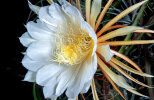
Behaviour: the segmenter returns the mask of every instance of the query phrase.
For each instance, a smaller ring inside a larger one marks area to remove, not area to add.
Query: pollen
[[[69,23],[67,28],[66,29],[66,25],[64,29],[60,24],[59,30],[62,30],[59,32],[57,32],[56,45],[57,47],[54,53],[54,61],[61,63],[67,64],[71,65],[78,64],[84,60],[88,55],[92,53],[93,48],[93,44],[94,44],[93,40],[85,30],[83,30],[77,25],[70,23]]]

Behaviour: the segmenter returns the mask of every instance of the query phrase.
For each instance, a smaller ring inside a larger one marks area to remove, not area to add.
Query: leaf
[[[119,20],[125,16],[139,7],[146,2],[148,1],[146,0],[141,2],[140,2],[128,8],[115,17],[110,21],[97,33],[97,37],[99,37],[106,29],[114,24]]]
[[[126,65],[120,61],[112,57],[111,60],[112,61],[116,64],[123,68],[124,69],[129,71],[133,73],[141,76],[150,77],[154,77],[153,75],[145,74],[147,73],[140,72]]]
[[[137,95],[142,96],[148,98],[149,98],[149,97],[142,94],[136,91],[131,89],[127,89],[128,91]]]
[[[95,29],[95,33],[96,32],[102,20],[108,9],[114,0],[109,0],[103,9],[99,17],[98,18],[96,25],[94,31]],[[95,1],[96,1],[97,0],[95,0]]]
[[[141,72],[143,72],[141,68],[134,62],[129,58],[123,54],[120,53],[111,49],[110,49],[112,53],[113,53],[117,56],[123,59],[133,66],[135,68]]]
[[[144,29],[139,29],[133,32],[144,33],[154,33],[154,30]]]
[[[154,40],[131,40],[129,41],[114,41],[108,42],[98,43],[99,46],[104,45],[116,46],[125,45],[131,45],[144,44],[149,44],[154,43]]]
[[[120,36],[123,36],[131,33],[136,30],[140,29],[144,29],[143,28],[134,26],[127,26],[122,28],[121,28],[110,32],[98,38],[98,42],[102,42],[109,39]]]
[[[98,57],[97,56],[97,60],[99,65],[102,71],[103,69],[111,79],[119,86],[126,89],[134,89],[134,88],[130,86],[122,76],[116,74],[108,68],[102,60]]]
[[[151,88],[151,87],[137,80],[128,74],[124,71],[111,61],[107,62],[114,68],[126,77],[131,80],[138,84],[139,84],[146,87]]]
[[[110,60],[113,56],[114,55],[111,51],[110,53],[110,46],[108,45],[103,45],[98,47],[97,48],[97,52],[101,55],[103,56],[106,61],[106,62],[110,61]]]
[[[105,76],[106,77],[113,87],[120,95],[124,100],[126,100],[123,94],[119,89],[115,83],[113,81],[106,73],[104,70],[101,70]]]
[[[124,88],[129,91],[135,94],[145,97],[148,97],[144,95],[132,89],[134,89],[134,88],[130,86],[122,76],[118,75],[111,71],[99,57],[97,57],[98,64],[100,67],[100,69],[104,71],[117,85],[123,88]]]

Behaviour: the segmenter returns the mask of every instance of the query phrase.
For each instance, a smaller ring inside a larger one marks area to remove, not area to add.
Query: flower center
[[[54,53],[54,61],[61,63],[68,64],[72,65],[77,64],[83,61],[87,56],[88,55],[92,53],[94,43],[93,40],[86,31],[82,30],[79,26],[76,25],[71,23],[71,24],[69,23],[65,29],[59,26],[59,28],[60,32],[57,32],[56,45],[57,47]]]

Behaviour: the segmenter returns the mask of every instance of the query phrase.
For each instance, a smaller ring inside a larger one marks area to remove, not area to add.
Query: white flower
[[[77,8],[73,7],[72,5],[65,1],[59,1],[61,5],[54,3],[49,6],[42,7],[38,8],[40,10],[34,12],[38,13],[39,18],[36,23],[32,21],[28,22],[26,26],[27,30],[20,38],[20,42],[27,48],[25,55],[22,61],[23,66],[28,69],[27,73],[24,80],[26,81],[35,82],[43,87],[43,91],[45,98],[55,98],[61,95],[65,91],[68,98],[75,98],[79,93],[83,93],[87,92],[89,88],[95,72],[96,72],[97,66],[96,47],[97,49],[97,37],[94,31],[90,25],[83,19],[80,13]]]

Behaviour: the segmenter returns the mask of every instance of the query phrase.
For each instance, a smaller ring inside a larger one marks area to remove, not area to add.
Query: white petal
[[[36,20],[39,25],[45,30],[47,30],[49,35],[54,36],[55,36],[56,30],[57,32],[57,27],[53,26],[50,25],[44,22],[43,22],[39,19]],[[54,19],[53,18],[53,20],[54,20]]]
[[[50,98],[56,97],[61,95],[66,89],[69,85],[70,83],[70,79],[71,81],[73,77],[74,79],[74,75],[73,75],[76,69],[72,68],[68,66],[63,65],[61,64],[59,65],[55,63],[54,65],[54,63],[49,65],[48,65],[39,70],[37,74],[36,82],[40,85],[42,85],[46,87],[45,89],[44,87],[44,93],[45,97]]]
[[[95,54],[97,46],[97,38],[96,34],[92,28],[87,22],[83,21],[82,21],[81,25],[81,29],[82,29],[89,33],[89,36],[93,39],[94,43],[94,46],[92,56]]]
[[[57,4],[55,3],[49,6],[49,12],[50,16],[54,19],[57,25],[60,24],[65,23],[65,18],[66,16],[62,10],[62,8]]]
[[[31,43],[35,41],[35,40],[30,37],[28,33],[29,32],[25,32],[19,39],[23,46],[28,47]]]
[[[89,56],[86,61],[81,64],[82,65],[77,67],[80,67],[79,71],[75,77],[76,78],[72,81],[73,82],[69,84],[72,84],[67,88],[66,95],[70,98],[74,98],[81,92],[87,92],[90,86],[92,80],[97,68],[97,63],[96,54],[92,57]]]
[[[54,34],[53,34],[51,30],[47,29],[47,27],[45,27],[45,25],[40,22],[41,23],[36,23],[31,21],[29,22],[28,22],[26,26],[29,34],[30,34],[31,37],[37,40],[49,40],[53,39]]]
[[[32,4],[29,0],[28,0],[28,4],[31,10],[33,11],[37,14],[38,14],[40,7]]]
[[[58,80],[58,84],[56,90],[56,95],[61,95],[66,89],[70,84],[70,81],[74,79],[75,79],[75,75],[74,75],[76,70],[78,69],[75,68],[71,68],[76,66],[74,66],[70,67],[71,66],[67,66],[68,68],[65,69],[60,75],[57,79]]]
[[[57,98],[59,96],[54,95],[55,93],[54,92],[56,87],[57,81],[56,83],[56,78],[54,82],[53,80],[52,83],[48,86],[43,87],[43,93],[46,99],[47,98]]]
[[[68,2],[64,0],[59,0],[59,1],[62,6],[63,11],[69,16],[72,21],[76,23],[79,22],[79,24],[82,20],[83,22],[83,19],[80,12],[77,8],[73,6]]]
[[[108,45],[101,45],[103,46],[99,46],[97,49],[98,52],[103,56],[106,61],[106,62],[110,61],[110,60],[113,56],[114,55],[110,50],[110,46]]]
[[[35,72],[40,68],[46,64],[48,63],[44,61],[35,61],[31,59],[30,59],[26,54],[22,60],[22,63],[24,67],[31,71]]]
[[[63,70],[64,72],[64,67],[63,66],[58,64],[59,63],[51,63],[53,64],[49,64],[40,69],[37,73],[36,80],[37,84],[44,86],[47,86],[55,82],[56,84],[57,78],[62,72]],[[52,81],[52,78],[56,78],[56,80]]]
[[[81,93],[86,93],[89,89],[93,78],[91,78],[88,80],[87,81],[84,85],[83,89],[82,89]],[[93,62],[94,60],[93,66],[95,66],[94,69],[91,69],[91,73],[90,72],[89,70],[89,77],[90,75],[90,74],[94,74],[96,72],[93,72],[93,70],[97,70],[97,55],[95,53],[93,60],[94,58]]]
[[[28,71],[25,76],[24,79],[24,81],[33,82],[35,82],[36,78],[36,72]]]
[[[57,44],[53,43],[51,42],[53,41],[39,41],[35,42],[29,46],[26,52],[29,57],[33,60],[42,61],[50,61],[52,58],[53,53],[56,47],[55,45]]]
[[[53,5],[55,4],[51,4],[50,6],[41,7],[40,11],[39,12],[39,16],[40,20],[51,26],[56,27],[57,27],[58,23],[50,14],[49,11],[50,13],[49,7],[55,6]],[[57,11],[52,10],[55,12]]]
[[[68,98],[68,100],[77,100],[77,98]]]

